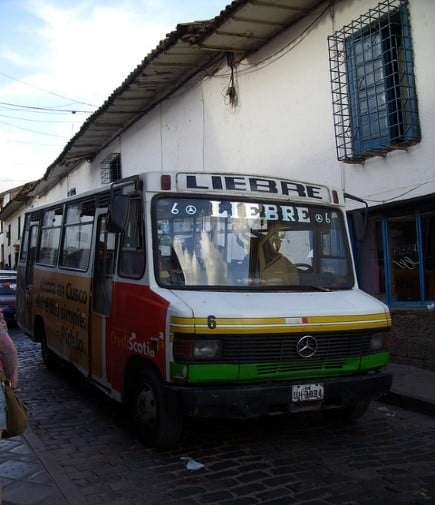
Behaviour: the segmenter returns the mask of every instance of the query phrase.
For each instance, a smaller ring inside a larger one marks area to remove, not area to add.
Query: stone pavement
[[[87,503],[83,495],[64,475],[52,459],[35,433],[30,427],[24,435],[0,441],[0,482],[3,489],[3,505],[83,505]],[[382,401],[422,413],[435,416],[435,372],[395,363],[391,363],[388,368],[393,375],[393,384],[391,393]]]
[[[86,503],[80,493],[58,469],[56,465],[45,452],[42,443],[30,427],[24,435],[0,440],[0,481],[2,489],[2,498],[1,505],[81,505]]]

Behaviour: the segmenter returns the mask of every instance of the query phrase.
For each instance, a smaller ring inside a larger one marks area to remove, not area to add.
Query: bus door
[[[93,263],[94,264],[91,294],[92,303],[89,339],[89,373],[92,378],[103,385],[108,385],[106,371],[106,323],[112,312],[112,292],[113,278],[116,266],[117,234],[107,231],[106,226],[107,218],[107,214],[97,214],[97,223],[96,238]]]
[[[28,239],[27,250],[25,256],[26,260],[24,278],[24,288],[21,293],[24,297],[23,303],[24,303],[25,310],[20,310],[20,326],[27,331],[33,334],[33,299],[34,297],[32,292],[33,284],[33,275],[38,242],[38,236],[39,226],[36,224],[30,226]]]

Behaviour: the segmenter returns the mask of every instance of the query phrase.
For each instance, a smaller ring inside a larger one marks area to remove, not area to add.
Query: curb
[[[424,400],[407,396],[396,392],[390,391],[387,395],[383,396],[380,400],[381,402],[385,403],[399,407],[418,413],[430,416],[435,417],[435,404],[429,402]]]
[[[43,444],[36,434],[35,435],[30,426],[22,436],[34,452],[36,456],[40,461],[54,483],[65,500],[65,504],[72,505],[84,505],[87,503],[84,497],[80,491],[60,469],[58,464],[53,459],[46,451]]]

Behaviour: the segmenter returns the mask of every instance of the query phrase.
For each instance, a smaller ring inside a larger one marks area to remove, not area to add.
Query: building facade
[[[6,226],[19,218],[26,206],[45,203],[143,171],[168,170],[257,173],[311,181],[334,186],[367,202],[367,233],[364,240],[353,242],[361,288],[389,304],[395,324],[392,342],[393,359],[418,366],[435,369],[434,305],[435,301],[435,151],[433,142],[435,126],[435,67],[430,63],[435,45],[432,27],[435,21],[434,0],[337,0],[333,1],[285,0],[252,3],[236,0],[211,21],[178,26],[126,79],[69,143],[46,174],[20,202],[5,207],[0,216]],[[348,200],[350,221],[354,209],[366,209],[363,203]]]
[[[14,269],[16,265],[18,258],[21,237],[22,227],[22,208],[20,212],[14,213],[11,218],[4,221],[0,219],[0,270],[5,269]],[[0,193],[0,213],[9,204],[16,199],[22,188],[21,186]]]

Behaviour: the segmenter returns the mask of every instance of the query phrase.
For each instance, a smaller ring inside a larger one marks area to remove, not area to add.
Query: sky
[[[223,0],[75,0],[0,0],[0,193],[42,177],[50,164],[56,159],[70,139],[77,133],[83,123],[112,93],[150,52],[180,23],[214,18],[231,2]]]

